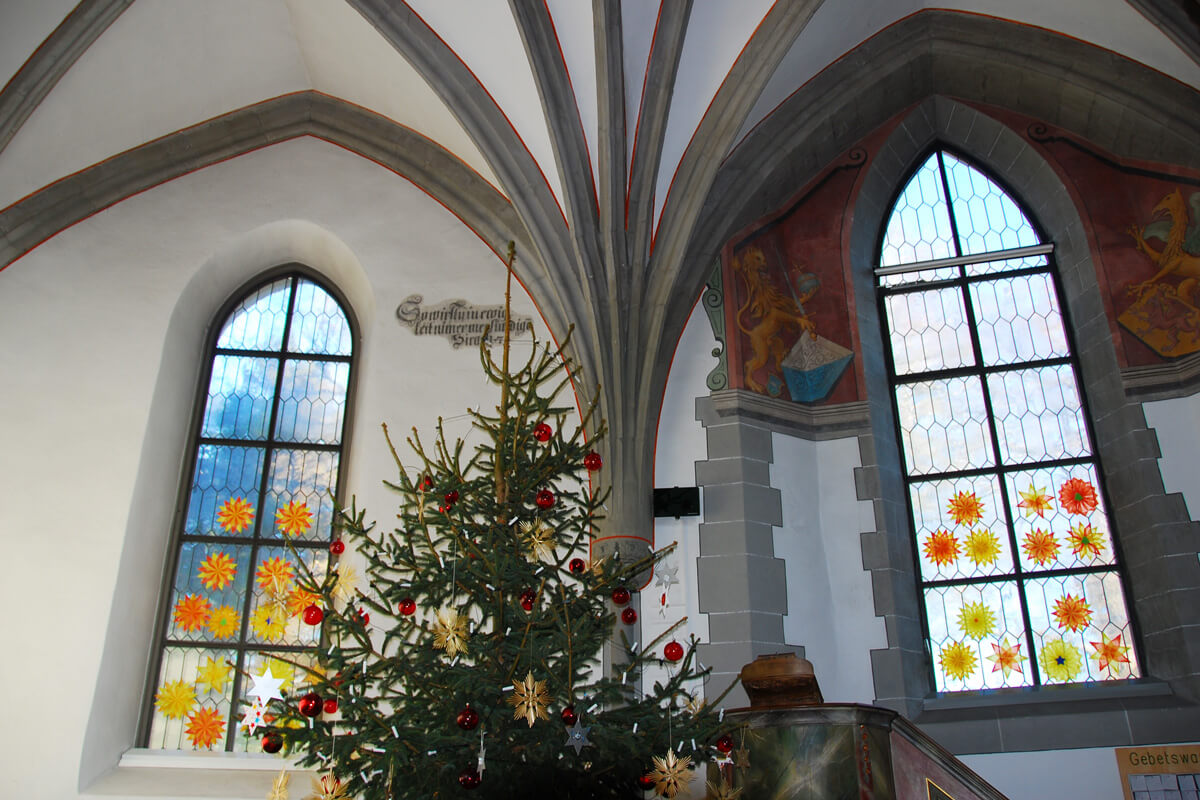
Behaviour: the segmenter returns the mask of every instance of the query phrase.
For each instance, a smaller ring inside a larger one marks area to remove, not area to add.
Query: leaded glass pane
[[[1048,267],[1048,258],[1044,255],[1036,255],[1017,258],[999,259],[994,260],[973,262],[964,266],[965,274],[970,277],[1042,267]]]
[[[1032,681],[1025,644],[1026,639],[1017,584],[1012,581],[928,588],[925,592],[925,603],[928,610],[930,643],[935,664],[935,681],[938,691],[971,689],[975,690],[1029,685]]]
[[[986,367],[1069,356],[1070,352],[1051,276],[1045,273],[973,283],[970,287],[971,301],[975,312],[982,358]]]
[[[244,439],[262,439],[266,437],[278,365],[277,359],[252,357],[218,355],[214,358],[208,396],[200,435],[207,438]]]
[[[250,547],[234,545],[217,540],[187,541],[182,544],[172,595],[171,618],[167,633],[169,639],[179,641],[224,641],[237,638],[241,631],[241,620],[250,564]]]
[[[252,294],[238,305],[222,327],[216,346],[223,349],[254,350],[277,350],[281,348],[287,313],[290,279],[285,278],[264,286]]]
[[[930,581],[981,577],[1012,572],[1012,557],[997,479],[993,474],[947,480],[913,482],[909,488],[923,580]]]
[[[935,155],[930,157],[912,178],[898,199],[887,225],[881,257],[881,266],[912,263],[956,256],[946,199],[939,174]]]
[[[163,653],[153,701],[154,707],[147,746],[153,748],[191,750],[223,750],[225,744],[233,687],[235,651],[224,650],[175,647],[167,647]]]
[[[1013,512],[1013,527],[1021,550],[1019,557],[1023,569],[1029,571],[1078,568],[1112,564],[1115,557],[1107,527],[1107,513],[1092,463],[1012,472],[1005,476],[1006,489]]]
[[[339,460],[337,452],[325,451],[280,449],[273,452],[268,479],[268,491],[264,506],[263,536],[276,537],[285,536],[302,540],[326,540],[330,539],[334,510],[332,494],[336,488]]]
[[[295,552],[283,547],[264,547],[259,549],[254,571],[248,637],[251,642],[270,645],[313,645],[319,641],[320,627],[304,624],[301,617],[305,608],[311,604],[319,604],[319,597],[299,588],[298,580],[307,571],[318,584],[324,580],[329,553],[322,549],[306,548]]]
[[[221,445],[201,445],[198,450],[184,531],[186,534],[209,535],[252,535],[265,452],[262,448]]]
[[[954,288],[897,294],[887,297],[885,303],[891,335],[891,344],[896,373],[900,375],[973,365],[974,360],[961,290]]]
[[[337,444],[340,440],[350,364],[343,362],[309,361],[290,360],[285,363],[279,389],[280,399],[275,438],[282,441],[327,444]]]
[[[1002,463],[1013,464],[1087,456],[1091,453],[1085,439],[1083,417],[1073,369],[1068,364],[1031,369],[1007,371],[987,376]]]
[[[978,378],[972,376],[896,385],[895,395],[901,430],[904,453],[910,474],[924,474],[987,467],[994,463],[991,445],[987,430],[987,415],[982,386]]]
[[[1035,229],[1015,202],[986,175],[949,154],[943,154],[961,253],[965,255],[987,253],[1035,245],[1039,243]]]
[[[347,355],[351,352],[351,332],[348,321],[336,300],[320,287],[302,279],[297,282],[295,302],[288,345],[288,350],[293,353]]]
[[[1058,683],[1138,677],[1140,672],[1132,643],[1132,635],[1123,592],[1117,572],[1101,572],[1057,576],[1030,580],[1026,586],[1030,623],[1038,654],[1038,662],[1044,683]]]

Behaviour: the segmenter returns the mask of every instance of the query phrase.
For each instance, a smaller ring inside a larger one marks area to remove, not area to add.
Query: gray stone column
[[[700,555],[697,562],[699,611],[708,616],[710,640],[699,648],[700,661],[714,670],[706,683],[706,696],[711,699],[726,689],[744,665],[764,653],[795,652],[803,656],[803,648],[784,644],[783,617],[787,610],[785,563],[774,555],[773,528],[782,524],[781,493],[770,485],[770,465],[772,461],[772,433],[764,423],[734,411],[719,415],[710,396],[697,398],[697,418],[706,428],[708,460],[696,464],[697,484],[702,488],[704,521],[700,526]],[[722,702],[726,708],[749,705],[740,685]]]

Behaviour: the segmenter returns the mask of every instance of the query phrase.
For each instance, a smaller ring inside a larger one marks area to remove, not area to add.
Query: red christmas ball
[[[369,624],[370,618],[370,614],[361,608],[357,610],[357,615],[361,624],[365,626],[365,625]]]
[[[631,625],[637,622],[638,616],[637,611],[630,606],[623,609],[621,616],[621,620],[626,624]]]
[[[717,750],[723,754],[729,754],[734,749],[734,742],[732,737],[728,734],[722,734],[717,740],[715,744]]]
[[[264,752],[271,754],[279,752],[283,745],[283,738],[278,732],[268,732],[262,738],[261,743],[261,747]]]
[[[335,698],[328,698],[324,700],[323,707],[324,714],[333,714],[337,712],[338,708],[338,700]]]
[[[444,502],[446,510],[447,510],[458,502],[460,496],[458,490],[451,490],[444,494]]]
[[[400,613],[405,616],[410,616],[416,612],[416,604],[412,597],[407,597],[400,600],[399,609]]]
[[[519,597],[522,608],[526,611],[532,611],[537,597],[536,592],[531,589],[527,589],[522,591]]]
[[[425,475],[422,480],[419,487],[423,491],[428,491],[433,489],[434,485],[431,475]]]
[[[571,559],[569,563],[569,569],[571,573],[578,575],[583,573],[586,569],[586,564],[583,558],[576,557]]]
[[[535,501],[539,508],[546,509],[552,507],[555,503],[555,496],[553,492],[548,489],[542,489],[537,492]]]
[[[677,662],[683,658],[684,652],[683,646],[678,641],[670,641],[664,648],[664,655],[667,660],[673,662]]]
[[[552,429],[547,423],[538,423],[533,430],[533,435],[536,440],[543,443],[548,441],[552,435]]]
[[[643,790],[649,790],[654,788],[655,784],[655,779],[651,774],[647,773],[639,776],[637,782],[638,787]]]
[[[629,602],[631,598],[631,593],[626,587],[617,587],[613,591],[611,596],[613,603],[619,606],[623,606]]]
[[[302,715],[312,718],[317,716],[320,712],[322,704],[320,696],[314,692],[309,692],[300,698],[298,705],[298,709]]]
[[[572,726],[576,723],[578,716],[573,706],[565,706],[561,713],[561,719],[564,725]]]
[[[478,726],[479,720],[479,716],[476,710],[471,707],[469,703],[458,713],[456,719],[457,725],[464,730],[473,730]]]
[[[585,457],[583,462],[585,467],[590,473],[598,470],[603,466],[603,460],[599,453],[593,451],[588,453]]]
[[[345,550],[345,545],[343,541],[339,540],[335,540],[330,544],[329,551],[335,555],[341,555]]]
[[[479,773],[472,767],[468,767],[461,772],[458,779],[460,786],[465,789],[471,790],[476,788],[480,785],[481,777]]]
[[[323,619],[323,612],[321,608],[313,603],[304,608],[303,617],[304,622],[309,625],[317,625],[321,623]]]

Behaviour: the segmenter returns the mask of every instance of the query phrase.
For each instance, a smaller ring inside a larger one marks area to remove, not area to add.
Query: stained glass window
[[[1111,524],[1061,304],[1050,243],[1044,243],[1019,204],[991,178],[961,158],[944,151],[931,154],[899,194],[884,233],[877,276],[913,531],[926,634],[935,687],[940,692],[1121,680],[1140,676],[1140,669]]]
[[[254,717],[255,698],[248,696],[257,675],[282,680],[282,691],[293,691],[306,677],[294,664],[311,663],[308,654],[319,641],[320,627],[303,622],[304,610],[317,600],[297,587],[296,576],[306,568],[320,581],[330,567],[333,512],[343,454],[343,432],[352,363],[352,331],[347,315],[329,291],[297,272],[268,281],[241,299],[222,321],[212,347],[183,499],[161,639],[146,710],[145,741],[149,748],[259,751],[262,731],[253,736],[246,716]]]

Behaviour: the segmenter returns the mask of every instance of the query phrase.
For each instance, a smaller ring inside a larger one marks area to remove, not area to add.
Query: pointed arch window
[[[876,276],[908,504],[915,541],[916,568],[934,685],[939,692],[1122,680],[1141,676],[1115,539],[1053,261],[1053,251],[1012,196],[984,172],[952,153],[932,152],[899,193],[885,227]]]
[[[268,666],[287,692],[301,678],[287,661],[307,661],[306,653],[319,641],[320,627],[303,623],[303,610],[314,601],[295,585],[300,562],[320,580],[329,568],[333,514],[345,452],[345,422],[353,361],[354,330],[344,309],[330,291],[300,271],[294,271],[264,282],[235,300],[221,318],[210,347],[181,500],[171,566],[161,612],[159,645],[143,715],[143,740],[149,748],[259,751],[259,736],[251,736],[242,718],[253,704],[244,675],[261,675]]]

